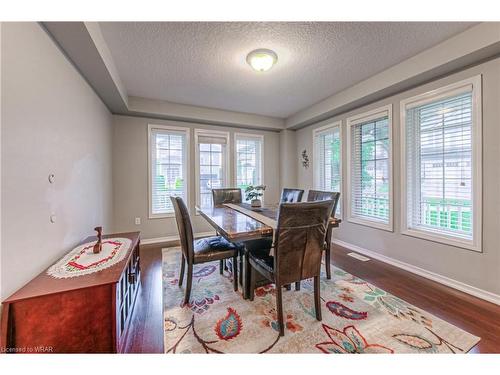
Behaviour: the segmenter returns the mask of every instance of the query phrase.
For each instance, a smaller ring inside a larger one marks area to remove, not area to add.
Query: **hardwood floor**
[[[162,300],[162,259],[161,250],[167,244],[161,244],[154,246],[141,246],[140,258],[141,262],[141,287],[136,298],[136,302],[128,335],[127,346],[124,352],[131,353],[163,353],[163,323]]]
[[[332,263],[337,266],[387,291],[412,304],[481,338],[480,342],[470,351],[474,353],[500,353],[500,306],[482,300],[379,261],[373,259],[367,262],[363,262],[346,255],[349,251],[341,247],[332,245]],[[162,285],[161,268],[161,248],[166,247],[167,244],[141,246],[142,286],[138,294],[126,352],[131,353],[163,353]]]

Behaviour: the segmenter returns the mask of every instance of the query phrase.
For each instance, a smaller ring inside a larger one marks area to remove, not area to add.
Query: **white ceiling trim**
[[[496,55],[500,54],[500,21],[479,24],[384,71],[296,113],[286,119],[286,129],[299,128],[335,115],[404,90],[429,80]]]
[[[64,54],[94,90],[111,112],[127,111],[127,94],[121,81],[113,61],[106,44],[100,32],[99,24],[95,23],[75,22],[43,22],[39,24],[51,37]]]
[[[287,117],[413,56],[475,25],[470,22],[100,22],[100,27],[111,52],[129,95],[197,106],[283,118]],[[272,49],[278,56],[277,64],[267,72],[257,73],[246,62],[247,53],[258,48]]]
[[[284,119],[267,116],[210,108],[128,96],[120,78],[114,62],[107,45],[101,34],[98,23],[92,22],[44,22],[40,24],[49,34],[62,51],[93,89],[112,113],[124,115],[132,115],[170,120],[187,121],[210,124],[215,124],[246,128],[277,131],[284,130]]]
[[[161,100],[157,100],[131,96],[128,100],[128,111],[132,114],[147,117],[153,117],[168,118],[174,120],[188,121],[247,128],[252,128],[264,130],[281,130],[285,129],[285,120],[283,119],[254,114],[250,114],[196,106],[173,103]]]
[[[120,114],[213,124],[223,124],[232,126],[280,131],[284,129],[297,129],[379,99],[423,82],[433,79],[500,53],[500,23],[483,23],[473,27],[427,50],[361,82],[290,116],[286,119],[169,102],[137,97],[129,97],[126,93],[106,44],[98,29],[99,25],[95,23],[73,22],[53,23],[47,22],[42,24],[57,43],[113,113]]]

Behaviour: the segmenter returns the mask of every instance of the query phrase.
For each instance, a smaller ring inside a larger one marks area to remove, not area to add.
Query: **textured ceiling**
[[[293,23],[156,22],[148,23],[122,22],[116,23],[106,22],[100,24],[121,78],[129,95],[207,107],[279,117],[286,117],[412,56],[470,27],[473,23],[388,23],[341,22],[323,23],[315,22]],[[254,72],[245,62],[247,53],[256,48],[270,48],[278,54],[278,63],[270,71],[263,73]]]

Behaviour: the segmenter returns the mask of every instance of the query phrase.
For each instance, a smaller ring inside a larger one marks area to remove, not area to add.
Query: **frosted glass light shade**
[[[255,70],[261,72],[267,71],[272,68],[272,67],[277,61],[277,56],[275,52],[271,50],[267,49],[258,49],[251,52],[247,55],[247,63]]]

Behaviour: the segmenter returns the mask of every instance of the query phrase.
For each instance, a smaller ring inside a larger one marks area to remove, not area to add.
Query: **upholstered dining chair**
[[[334,192],[314,190],[308,190],[307,202],[326,200],[333,200],[334,202],[333,209],[332,207],[331,217],[334,217],[337,209],[338,203],[340,196],[340,192]],[[324,248],[325,248],[325,266],[327,277],[327,279],[331,279],[331,266],[330,262],[331,258],[331,243],[333,227],[330,224],[327,229]],[[297,289],[300,288],[300,284],[298,287]]]
[[[241,189],[237,188],[221,188],[219,189],[212,189],[213,202],[214,206],[219,206],[225,203],[242,203],[242,194]]]
[[[304,191],[305,190],[288,188],[283,188],[280,201],[282,203],[288,203],[301,202]]]
[[[242,194],[241,189],[237,188],[219,188],[217,189],[212,189],[213,205],[215,207],[223,205],[225,203],[242,203]],[[222,274],[224,269],[228,270],[225,260],[220,260],[220,273]],[[241,279],[241,272],[240,277]]]
[[[192,226],[188,210],[184,202],[181,197],[172,197],[170,197],[174,209],[179,234],[182,253],[181,267],[179,279],[179,286],[182,286],[186,263],[187,265],[187,282],[184,300],[184,304],[189,303],[190,295],[192,286],[193,270],[193,266],[197,264],[227,259],[229,258],[233,259],[233,282],[234,290],[238,291],[238,279],[237,258],[240,251],[239,246],[230,242],[219,236],[204,238],[198,240],[194,240]]]
[[[291,203],[281,203],[279,210],[275,244],[273,253],[262,251],[249,252],[249,262],[251,267],[250,282],[250,301],[254,300],[255,283],[257,272],[275,284],[277,311],[280,336],[284,336],[284,329],[282,295],[282,287],[305,279],[314,278],[314,295],[316,319],[321,321],[320,284],[319,276],[324,243],[328,222],[334,202],[330,200],[315,202]]]

